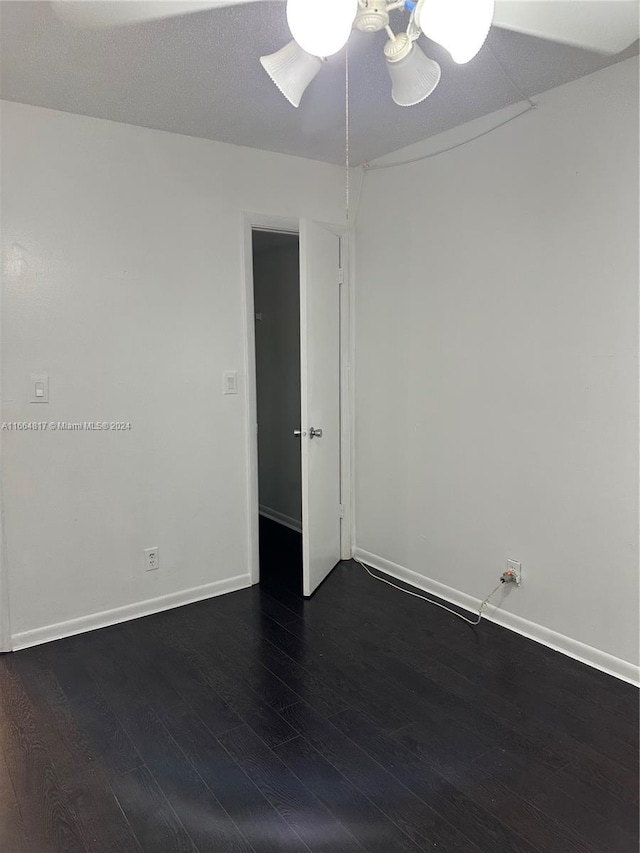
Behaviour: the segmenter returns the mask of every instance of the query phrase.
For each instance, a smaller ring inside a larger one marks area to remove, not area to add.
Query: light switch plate
[[[226,371],[223,375],[223,394],[227,395],[238,394],[237,377],[237,371]]]
[[[49,376],[42,374],[31,374],[30,379],[30,402],[35,403],[49,403]]]

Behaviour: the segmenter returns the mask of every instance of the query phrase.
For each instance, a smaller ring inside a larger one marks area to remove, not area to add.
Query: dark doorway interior
[[[260,518],[260,583],[265,588],[274,589],[280,587],[298,595],[302,595],[301,470],[301,440],[293,435],[300,427],[301,396],[300,379],[300,306],[299,241],[298,234],[253,230],[253,260],[258,441],[258,466]]]
[[[277,523],[261,515],[260,522],[260,584],[267,592],[282,589],[297,595],[302,595],[302,534]]]

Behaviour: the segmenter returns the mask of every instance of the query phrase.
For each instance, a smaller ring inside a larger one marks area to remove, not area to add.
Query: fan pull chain
[[[527,101],[532,109],[537,108],[537,103],[533,101],[531,97],[525,93],[515,81],[495,55],[488,42],[484,43],[488,52],[499,69],[512,86],[519,94],[523,101]]]

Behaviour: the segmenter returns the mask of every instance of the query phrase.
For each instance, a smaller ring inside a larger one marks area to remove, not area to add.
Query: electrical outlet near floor
[[[159,569],[159,547],[146,548],[144,552],[145,558],[145,571],[151,571]]]
[[[507,563],[507,572],[511,572],[515,578],[516,585],[520,586],[522,582],[522,566],[520,562],[508,558]]]

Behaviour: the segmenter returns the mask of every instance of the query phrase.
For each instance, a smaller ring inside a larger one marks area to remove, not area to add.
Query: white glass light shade
[[[280,91],[294,107],[298,107],[303,93],[322,67],[322,60],[316,56],[311,55],[302,49],[293,39],[280,50],[270,55],[260,57],[261,64]]]
[[[401,106],[412,106],[426,99],[434,90],[438,84],[441,74],[441,70],[438,63],[428,58],[414,42],[408,53],[402,58],[396,61],[391,61],[388,55],[386,59],[387,68],[392,82],[392,97],[395,103]]]
[[[456,63],[463,64],[471,60],[478,52],[484,43],[489,32],[494,14],[494,0],[421,0],[418,16],[418,24],[425,36],[441,45],[449,52]]]
[[[305,51],[319,57],[332,56],[347,43],[358,8],[358,0],[287,0],[287,20],[292,36]]]

